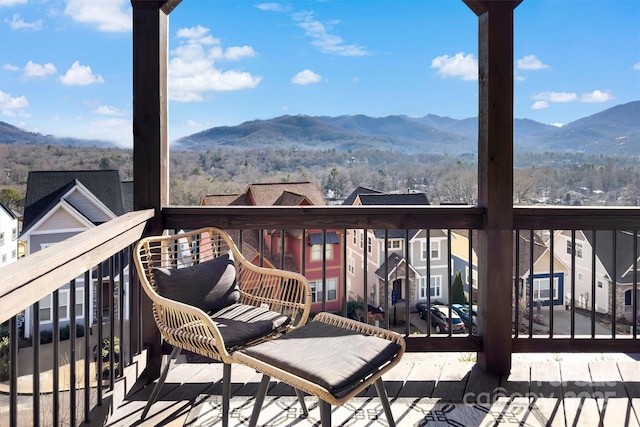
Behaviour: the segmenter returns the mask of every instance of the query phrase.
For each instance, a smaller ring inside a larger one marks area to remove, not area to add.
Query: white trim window
[[[311,290],[312,303],[318,302],[322,302],[322,294],[323,280],[318,280],[316,281],[310,281],[309,283]],[[326,279],[327,290],[326,295],[326,301],[333,301],[337,300],[337,281],[334,277],[333,279]]]
[[[0,246],[3,245],[4,245],[4,237],[5,233],[4,232],[0,232]]]
[[[349,256],[348,259],[348,271],[351,275],[355,275],[355,261],[353,257]]]
[[[472,269],[472,274],[470,278],[469,271],[469,266],[465,266],[465,267],[466,284],[471,284],[473,287],[477,287],[478,271]]]
[[[578,258],[582,258],[583,254],[583,246],[581,242],[575,241],[575,256]],[[573,240],[569,239],[566,242],[566,253],[570,255],[572,254],[572,241]]]
[[[322,260],[322,244],[316,245],[311,245],[311,261],[318,261]],[[333,260],[333,244],[325,244],[326,260]]]
[[[53,320],[53,314],[52,310],[53,302],[53,293],[41,299],[39,305],[40,323],[51,323]],[[58,291],[59,304],[58,308],[59,320],[64,321],[68,321],[70,312],[69,307],[69,289],[62,289]],[[84,287],[76,287],[76,302],[75,300],[76,319],[80,319],[83,318],[84,312]]]
[[[367,251],[370,255],[372,252],[372,238],[371,236],[367,236]]]
[[[353,232],[353,245],[357,245],[357,230],[354,229]]]
[[[551,293],[550,290],[550,282],[548,277],[546,278],[534,278],[533,283],[533,301],[549,301]],[[553,301],[558,299],[559,285],[559,277],[554,277]]]
[[[434,275],[430,276],[430,296],[433,298],[438,298],[442,296],[442,276],[440,275]]]
[[[430,240],[430,260],[440,260],[441,250],[441,240]],[[427,246],[426,241],[422,240],[421,243],[421,260],[427,260]]]
[[[401,240],[397,239],[392,239],[394,240],[389,240],[388,243],[387,247],[390,249],[400,249],[401,245]]]
[[[426,300],[427,296],[428,288],[427,276],[424,276],[419,278],[418,291],[418,299],[422,300]]]
[[[17,240],[18,236],[18,231],[16,227],[12,228],[12,239],[13,241]]]
[[[360,248],[363,249],[364,247],[364,233],[362,230],[360,233]]]

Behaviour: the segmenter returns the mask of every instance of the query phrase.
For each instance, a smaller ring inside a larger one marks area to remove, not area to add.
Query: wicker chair
[[[223,362],[223,426],[228,424],[231,364],[233,352],[277,337],[306,323],[309,315],[311,297],[309,283],[302,275],[288,271],[259,267],[246,260],[227,233],[217,228],[209,227],[179,234],[147,237],[139,241],[135,249],[134,259],[142,287],[153,303],[154,318],[163,340],[174,347],[142,414],[143,420],[160,392],[167,375],[171,359],[176,358],[182,349],[219,361]],[[206,312],[208,307],[197,307],[197,303],[207,299],[211,302],[211,295],[201,296],[202,291],[195,288],[199,280],[206,284],[203,277],[213,282],[211,271],[197,273],[196,269],[210,269],[224,259],[224,265],[231,264],[233,287],[230,292],[215,296],[212,311]]]

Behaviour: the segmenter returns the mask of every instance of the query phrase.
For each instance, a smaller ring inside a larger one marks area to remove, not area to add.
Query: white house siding
[[[106,222],[112,218],[104,212],[104,208],[97,205],[95,201],[90,200],[77,189],[67,196],[66,200],[79,211],[93,222],[98,223]]]
[[[581,298],[584,299],[585,294],[588,293],[590,301],[592,296],[592,259],[593,251],[589,242],[581,231],[576,231],[575,236],[575,240],[576,246],[581,244],[581,256],[578,256],[578,250],[576,247],[575,265],[575,291],[576,305],[580,304]],[[609,289],[611,285],[611,281],[605,276],[605,270],[598,258],[596,256],[596,289],[595,298],[596,312],[605,313],[609,312],[610,306]],[[571,273],[572,257],[570,253],[567,253],[567,242],[571,240],[571,231],[563,231],[556,234],[554,242],[554,255],[568,266],[569,274],[565,282],[565,300],[568,301],[572,299],[571,290]]]
[[[9,264],[17,260],[18,246],[17,234],[18,230],[18,221],[1,206],[0,207],[0,233],[2,233],[2,242],[0,242],[0,268]]]
[[[40,224],[38,228],[38,232],[46,231],[50,231],[74,229],[86,229],[87,225],[68,213],[63,208],[58,208],[52,215],[47,218],[47,220]]]

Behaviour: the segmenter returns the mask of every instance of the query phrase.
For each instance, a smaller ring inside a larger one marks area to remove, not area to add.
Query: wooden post
[[[134,210],[154,208],[156,212],[155,217],[148,222],[147,234],[161,234],[163,230],[161,209],[168,204],[168,145],[167,90],[168,32],[168,13],[179,4],[180,0],[131,0],[133,11],[133,118]],[[133,313],[133,315],[140,315],[143,323],[142,342],[149,349],[146,377],[153,380],[159,376],[162,357],[160,337],[154,322],[150,300],[142,296],[142,313]]]
[[[479,113],[478,146],[478,205],[485,208],[485,226],[478,236],[479,289],[478,296],[478,328],[483,340],[483,349],[478,356],[478,361],[487,373],[508,374],[511,367],[512,331],[513,255],[513,26],[513,11],[522,0],[491,1],[487,0],[464,0],[479,18]]]

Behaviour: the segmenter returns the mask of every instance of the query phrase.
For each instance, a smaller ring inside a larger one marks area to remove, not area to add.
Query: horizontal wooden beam
[[[602,230],[622,230],[626,229],[633,230],[640,230],[640,209],[636,207],[514,207],[514,228],[522,230],[561,230],[570,229],[589,230],[593,229]]]
[[[73,279],[79,276],[138,240],[143,234],[147,220],[154,217],[154,209],[131,212],[108,222],[25,257],[3,268],[0,280],[0,323],[5,321]]]
[[[228,207],[167,207],[162,209],[163,224],[165,229],[193,229],[208,226],[215,226],[225,229],[300,229],[304,228],[341,229],[351,228],[368,229],[420,229],[425,228],[478,229],[483,227],[483,209],[478,207],[460,206],[306,206],[280,207],[230,206]]]

